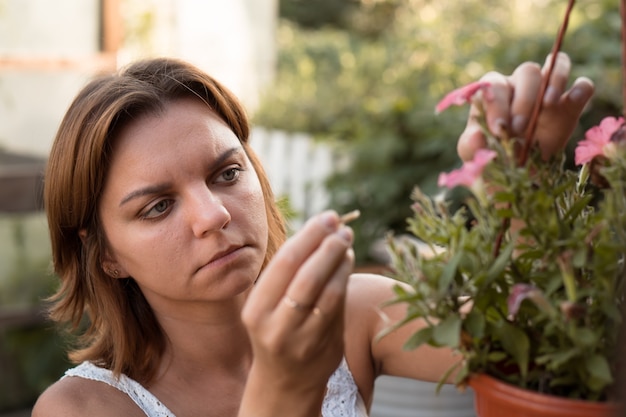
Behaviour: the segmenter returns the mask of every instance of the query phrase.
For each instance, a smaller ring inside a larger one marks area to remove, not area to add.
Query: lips
[[[247,246],[234,245],[228,247],[228,248],[217,253],[212,256],[209,261],[197,268],[196,272],[207,267],[217,266],[221,264],[224,264],[235,258],[242,249]]]

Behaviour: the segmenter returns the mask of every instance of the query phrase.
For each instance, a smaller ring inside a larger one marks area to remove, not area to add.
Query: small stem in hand
[[[354,210],[340,216],[340,220],[339,218],[341,224],[345,225],[360,217],[360,211],[358,210]]]

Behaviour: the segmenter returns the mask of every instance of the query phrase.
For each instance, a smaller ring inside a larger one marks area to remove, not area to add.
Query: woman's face
[[[143,116],[126,126],[115,140],[112,160],[99,207],[99,213],[109,245],[103,264],[106,269],[117,269],[120,276],[132,276],[136,281],[155,311],[169,309],[182,303],[229,300],[251,288],[259,273],[266,253],[268,230],[263,194],[258,178],[239,140],[226,124],[203,103],[197,100],[182,99],[168,104],[164,114]]]

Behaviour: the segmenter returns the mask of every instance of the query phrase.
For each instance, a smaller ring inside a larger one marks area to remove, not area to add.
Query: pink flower
[[[471,187],[477,179],[481,177],[484,167],[498,155],[495,151],[487,149],[479,149],[475,154],[473,160],[465,162],[461,168],[454,170],[449,173],[440,173],[438,180],[438,184],[440,187],[444,186],[448,188],[453,188],[460,185]]]
[[[552,308],[542,291],[533,285],[522,283],[518,283],[513,286],[507,300],[507,304],[510,315],[514,317],[518,312],[522,302],[526,299],[530,300],[541,310],[545,312],[552,312]]]
[[[446,95],[436,106],[436,115],[453,105],[459,106],[468,102],[478,91],[483,90],[490,86],[490,82],[480,81],[476,81],[460,88],[454,90]]]
[[[575,150],[575,164],[582,165],[592,160],[598,156],[608,156],[610,147],[606,147],[611,143],[611,137],[621,126],[624,122],[624,118],[607,117],[602,120],[598,126],[594,126],[586,132],[585,139],[579,142]]]

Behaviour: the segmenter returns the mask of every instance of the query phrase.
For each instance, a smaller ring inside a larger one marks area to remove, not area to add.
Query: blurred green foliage
[[[67,343],[58,332],[49,323],[41,323],[7,329],[0,329],[0,388],[0,414],[13,411],[27,409],[32,406],[41,392],[59,378],[70,365],[65,354]]]
[[[478,78],[491,69],[508,74],[520,63],[527,60],[543,62],[553,45],[567,2],[562,0],[517,0],[504,2],[496,0],[405,0],[342,0],[312,1],[281,0],[281,18],[278,31],[279,55],[276,82],[267,93],[253,119],[255,123],[270,128],[310,133],[321,140],[330,141],[352,161],[348,169],[338,171],[328,182],[333,208],[343,211],[359,208],[363,216],[353,224],[358,235],[355,244],[358,263],[370,262],[368,249],[373,241],[382,237],[390,230],[404,233],[410,210],[410,193],[416,184],[429,193],[437,193],[436,182],[439,173],[457,166],[456,141],[464,126],[467,109],[453,109],[438,118],[434,114],[435,103],[448,91]],[[598,91],[593,109],[584,116],[581,127],[596,123],[603,115],[619,113],[621,108],[619,25],[618,1],[578,1],[562,50],[572,57],[575,74],[585,74],[596,82]]]
[[[0,239],[3,243],[0,259],[0,414],[29,408],[44,389],[61,376],[69,366],[65,352],[65,341],[44,318],[41,305],[42,299],[51,294],[57,282],[50,272],[50,248],[45,217],[42,213],[0,215]]]

